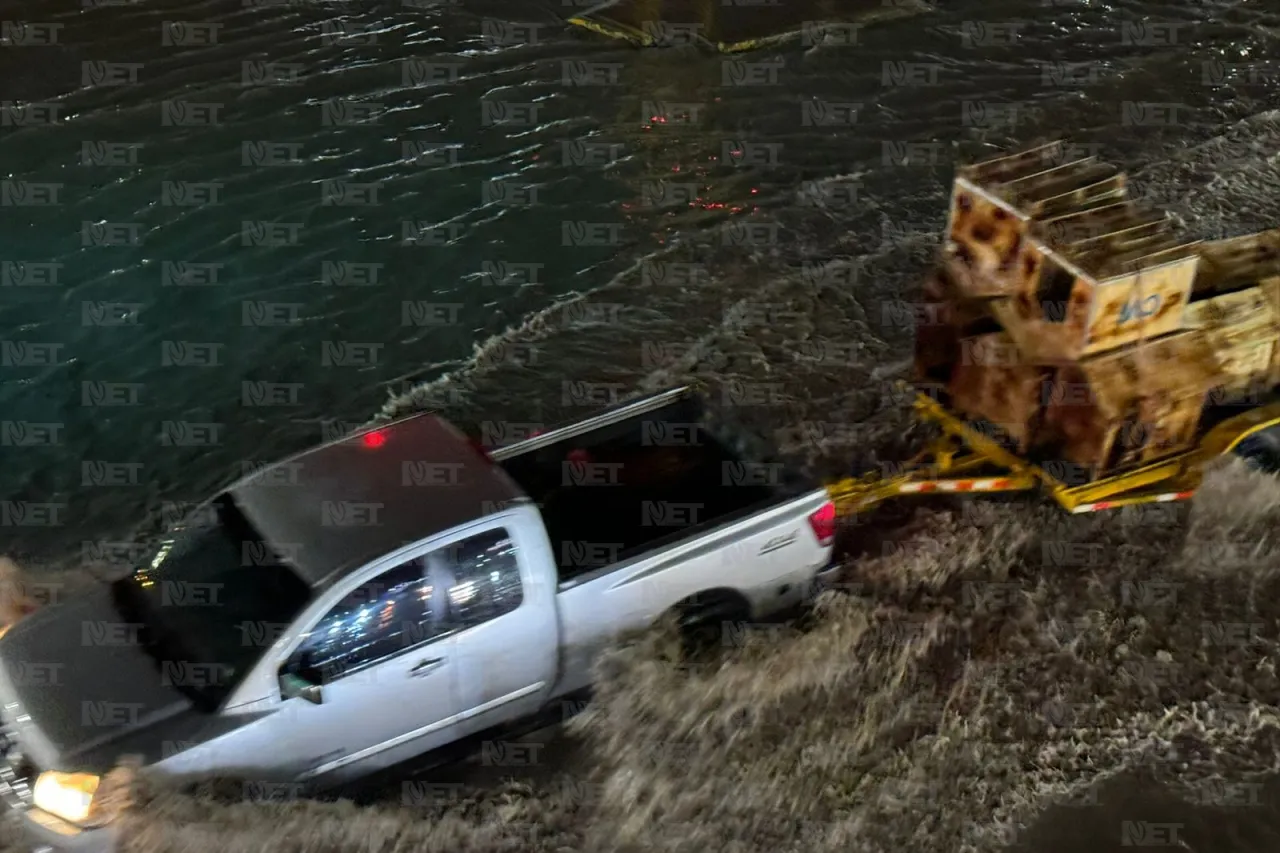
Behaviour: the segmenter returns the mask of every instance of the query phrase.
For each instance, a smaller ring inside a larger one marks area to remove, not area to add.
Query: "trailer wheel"
[[[1253,468],[1268,473],[1275,474],[1280,473],[1280,429],[1272,427],[1250,435],[1238,444],[1234,452]]]
[[[693,596],[674,607],[681,637],[682,651],[687,659],[705,659],[723,647],[726,622],[746,622],[750,617],[750,606],[742,595],[732,590],[714,590]]]

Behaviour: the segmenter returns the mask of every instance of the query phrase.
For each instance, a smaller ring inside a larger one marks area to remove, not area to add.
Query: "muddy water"
[[[62,208],[3,208],[7,241],[2,259],[62,263],[51,285],[0,287],[0,339],[54,347],[52,363],[1,364],[0,405],[6,423],[53,424],[56,441],[1,444],[0,491],[12,501],[58,507],[58,526],[38,525],[8,504],[1,551],[20,554],[33,572],[126,553],[138,518],[170,513],[248,466],[293,450],[375,415],[437,405],[478,430],[549,421],[583,410],[565,379],[582,380],[609,396],[698,376],[819,471],[833,473],[895,457],[913,439],[884,373],[909,353],[911,329],[902,306],[935,244],[955,157],[1067,129],[1135,171],[1135,193],[1178,212],[1195,232],[1210,237],[1280,222],[1274,11],[1250,2],[1109,3],[961,2],[871,29],[859,49],[779,49],[787,76],[775,86],[728,88],[718,57],[629,51],[558,28],[559,7],[350,5],[310,4],[270,8],[213,0],[194,8],[157,2],[106,9],[59,1],[42,8],[62,44],[0,51],[2,98],[54,104],[64,121],[54,128],[4,126],[0,140],[7,175],[64,185]],[[1026,849],[1089,850],[1143,844],[1219,851],[1274,849],[1272,790],[1234,789],[1226,805],[1189,808],[1138,777],[1098,791],[1098,805],[1055,808],[1020,838]],[[547,105],[535,127],[487,127],[475,103],[493,91],[514,102]],[[243,62],[269,56],[298,63],[301,87],[241,89]],[[535,45],[493,46],[478,36],[484,17],[540,20],[547,38]],[[380,203],[361,210],[321,205],[319,185],[336,178],[381,183]],[[220,105],[220,121],[199,131],[163,124],[154,107],[177,98]],[[539,784],[561,767],[584,773],[583,752],[555,735],[534,771],[510,771]],[[618,66],[619,85],[586,91],[563,84],[564,59]],[[214,45],[165,43],[160,24],[177,18],[225,22]],[[82,60],[140,63],[137,85],[85,88]],[[653,129],[641,114],[644,102],[704,105],[699,125]],[[800,101],[860,105],[856,125],[814,128],[801,123]],[[671,209],[653,205],[653,187],[675,173],[698,185],[699,204]],[[564,245],[561,224],[572,218],[617,226],[613,245]],[[221,189],[219,205],[168,204],[156,186],[163,180]],[[437,92],[428,79],[403,77],[405,58],[457,65],[457,85]],[[164,261],[218,266],[208,288],[162,284]],[[335,98],[379,106],[381,120],[325,123],[321,104]],[[242,159],[246,139],[288,145],[298,164],[275,168]],[[296,385],[292,406],[246,405],[243,382]],[[268,247],[243,240],[244,222],[284,222],[296,237]],[[402,322],[406,300],[448,307],[449,323],[429,328]],[[84,241],[82,222],[116,223],[141,238],[110,246]],[[115,164],[83,165],[85,142],[139,142]],[[451,239],[425,248],[399,240],[406,219],[446,228]],[[488,786],[509,772],[478,760],[439,778]],[[85,383],[128,385],[128,406],[85,405]],[[321,357],[332,342],[374,346],[375,358],[337,366]],[[377,270],[368,286],[331,280],[337,268]],[[727,162],[724,153],[746,141],[765,153],[751,162]],[[533,194],[484,195],[492,179],[539,189]],[[405,139],[457,155],[404,158]],[[115,466],[124,479],[86,476],[84,460]],[[764,224],[765,243],[743,246],[743,221]],[[588,158],[592,143],[608,143],[619,157]],[[208,353],[179,364],[163,352]]]

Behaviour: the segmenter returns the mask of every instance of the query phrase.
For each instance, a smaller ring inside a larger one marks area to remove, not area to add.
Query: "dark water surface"
[[[1135,192],[1175,210],[1206,235],[1275,225],[1278,7],[1260,2],[963,0],[862,29],[856,46],[786,47],[747,56],[755,71],[691,50],[638,51],[560,26],[565,9],[553,2],[247,4],[232,0],[142,2],[95,8],[62,1],[0,6],[0,19],[55,26],[8,26],[0,53],[0,173],[8,193],[0,206],[0,339],[5,347],[0,365],[0,548],[37,567],[82,554],[83,543],[124,542],[140,519],[169,513],[251,467],[375,416],[433,404],[499,439],[511,424],[555,420],[604,398],[695,373],[720,377],[743,397],[743,382],[772,382],[780,396],[772,426],[787,427],[786,395],[800,388],[848,409],[861,379],[903,355],[911,331],[887,305],[918,275],[940,229],[955,157],[1064,132],[1135,171]],[[752,342],[795,333],[794,357],[770,362]],[[813,265],[833,260],[845,271],[823,278]]]
[[[806,263],[834,258],[912,272],[938,229],[956,144],[1070,131],[1139,167],[1272,107],[1275,75],[1234,65],[1261,61],[1275,46],[1274,21],[1259,3],[964,3],[863,29],[857,47],[787,48],[748,57],[777,65],[731,86],[721,59],[683,50],[642,52],[559,26],[557,5],[337,3],[137,3],[92,9],[62,0],[3,16],[55,26],[12,28],[0,58],[7,126],[0,128],[0,163],[13,191],[0,211],[3,260],[58,264],[54,286],[33,285],[54,271],[14,267],[0,295],[0,333],[7,345],[0,404],[6,428],[0,492],[13,501],[56,504],[57,529],[40,525],[49,512],[9,508],[5,549],[28,554],[76,547],[85,536],[110,537],[166,502],[192,500],[241,470],[365,420],[389,398],[426,384],[437,402],[519,422],[558,417],[564,378],[617,383],[602,394],[628,389],[683,352],[714,364],[723,355],[694,345],[727,322],[776,325],[758,303]],[[651,271],[688,248],[704,267],[692,286],[681,286],[679,268],[657,285]],[[847,103],[861,105],[851,126],[804,127],[805,101],[842,120]],[[503,46],[486,19],[530,22],[505,34],[534,44]],[[875,283],[862,278],[823,298],[844,303]],[[681,114],[658,126],[642,115],[655,102]],[[686,186],[657,190],[661,180],[694,185],[699,202],[680,205]],[[1204,62],[1217,62],[1228,85],[1205,85]],[[1179,105],[1151,109],[1138,127],[1129,101]],[[832,332],[871,340],[866,324]],[[721,155],[746,143],[751,153],[733,163]],[[18,206],[37,202],[55,186],[58,205]],[[406,245],[405,228],[419,229],[424,245]],[[567,236],[564,222],[592,224]],[[566,86],[566,59],[579,75]],[[675,204],[653,207],[658,191]],[[768,237],[774,245],[734,245]]]

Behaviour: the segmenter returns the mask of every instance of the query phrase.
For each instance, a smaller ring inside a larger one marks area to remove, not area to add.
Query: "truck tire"
[[[697,594],[676,605],[675,609],[684,653],[687,658],[706,658],[724,646],[725,622],[746,622],[750,617],[750,607],[744,596],[733,590],[719,589]]]
[[[1260,431],[1248,436],[1237,445],[1234,452],[1253,468],[1268,473],[1275,474],[1280,473],[1280,428],[1273,427]]]

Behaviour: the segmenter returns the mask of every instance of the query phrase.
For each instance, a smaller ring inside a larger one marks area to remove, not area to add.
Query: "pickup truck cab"
[[[101,850],[113,843],[109,822],[94,800],[99,780],[122,756],[132,755],[167,775],[239,777],[248,791],[334,787],[529,717],[590,684],[593,659],[621,632],[643,627],[670,611],[703,625],[761,617],[798,603],[830,561],[836,516],[824,490],[758,450],[746,459],[752,440],[711,414],[704,400],[686,388],[638,400],[488,454],[436,415],[416,415],[305,451],[229,486],[165,539],[149,563],[103,588],[46,608],[16,623],[0,639],[0,797],[21,812],[33,847]],[[36,685],[24,676],[32,662],[58,664],[57,683]]]

